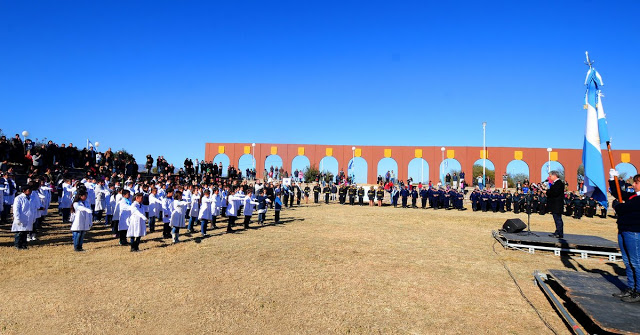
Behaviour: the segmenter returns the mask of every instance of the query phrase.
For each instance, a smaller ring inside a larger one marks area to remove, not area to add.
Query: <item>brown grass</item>
[[[565,267],[580,271],[597,268],[612,272],[616,266],[600,259],[559,258],[550,253],[531,254],[503,249],[495,244],[498,255],[494,254],[491,230],[500,228],[505,219],[515,217],[513,213],[504,214],[342,206],[333,204],[308,206],[282,212],[284,224],[228,234],[216,229],[211,237],[201,240],[182,236],[183,242],[173,246],[157,232],[143,238],[142,253],[130,253],[127,247],[120,247],[104,226],[95,226],[85,244],[86,253],[73,253],[68,226],[60,224],[58,215],[51,215],[45,236],[26,251],[14,250],[8,225],[3,225],[0,234],[0,289],[4,294],[0,303],[0,332],[13,334],[40,333],[145,333],[149,334],[202,333],[265,334],[373,334],[495,333],[530,334],[549,333],[534,311],[524,300],[499,261],[505,261],[517,279],[525,294],[559,333],[569,332],[539,289],[532,283],[532,271]],[[565,219],[565,232],[596,235],[615,240],[614,219]],[[552,217],[533,215],[533,230],[553,231]]]

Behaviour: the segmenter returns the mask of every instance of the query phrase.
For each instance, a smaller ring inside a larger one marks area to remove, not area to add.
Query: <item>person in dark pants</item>
[[[614,202],[613,206],[617,215],[618,235],[618,241],[623,261],[626,268],[627,284],[627,288],[618,293],[612,294],[625,302],[634,303],[640,302],[640,174],[636,174],[633,178],[633,184],[634,192],[621,192],[622,202]],[[611,191],[616,198],[618,198],[614,177],[619,175],[616,170],[610,169],[610,185]]]
[[[549,182],[552,184],[546,192],[549,210],[552,214],[555,223],[556,229],[554,233],[549,235],[549,236],[557,238],[563,238],[563,223],[562,216],[564,209],[564,185],[563,181],[559,179],[559,173],[555,170],[549,172]]]

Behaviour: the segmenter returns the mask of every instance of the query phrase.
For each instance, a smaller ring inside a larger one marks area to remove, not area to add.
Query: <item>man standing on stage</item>
[[[556,229],[554,233],[549,235],[549,236],[557,238],[563,238],[563,222],[562,218],[564,203],[564,183],[559,179],[559,175],[558,171],[549,171],[549,182],[552,184],[546,192],[547,198],[547,202],[549,210],[552,214],[555,223]]]

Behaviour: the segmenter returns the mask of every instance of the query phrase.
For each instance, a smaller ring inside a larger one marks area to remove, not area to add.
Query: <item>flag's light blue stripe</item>
[[[583,159],[585,178],[584,182],[587,189],[587,195],[592,197],[597,201],[601,203],[606,203],[607,198],[604,192],[607,189],[605,183],[604,170],[602,160],[602,155],[599,148],[596,148],[585,139],[583,149]]]

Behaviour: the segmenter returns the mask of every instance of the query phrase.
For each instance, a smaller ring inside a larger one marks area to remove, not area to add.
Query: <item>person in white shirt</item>
[[[166,195],[163,201],[162,206],[163,233],[163,238],[172,238],[171,232],[171,228],[170,224],[171,220],[171,214],[174,209],[173,203],[174,201],[173,196],[175,191],[171,188],[166,189]]]
[[[129,245],[126,239],[126,235],[128,230],[128,219],[131,214],[131,208],[130,210],[131,203],[130,199],[131,195],[130,191],[125,189],[126,190],[122,190],[122,197],[116,205],[115,212],[119,214],[118,219],[118,230],[119,244],[123,246]]]
[[[146,235],[146,218],[142,211],[143,209],[142,201],[144,196],[143,193],[136,193],[134,197],[134,201],[130,207],[130,215],[128,219],[128,224],[127,237],[130,237],[131,252],[136,252],[140,251],[139,248],[141,237]]]
[[[92,226],[92,216],[93,212],[90,207],[87,201],[88,193],[86,189],[82,187],[79,187],[72,204],[71,210],[73,221],[71,227],[74,247],[74,251],[79,252],[84,251],[83,246],[83,240],[86,232],[90,230]]]
[[[185,227],[185,220],[186,210],[189,202],[182,200],[182,192],[177,190],[174,194],[173,211],[171,212],[170,223],[172,230],[173,243],[179,243],[179,229]]]
[[[155,226],[156,220],[159,216],[162,205],[162,201],[158,195],[158,189],[155,187],[151,187],[149,197],[149,229],[150,233],[155,232]]]
[[[71,179],[65,179],[62,185],[62,196],[59,200],[59,207],[62,212],[63,223],[67,223],[71,221],[69,219],[70,217],[70,210],[72,202],[72,196],[75,189],[71,184]]]
[[[243,209],[244,221],[243,223],[244,229],[249,229],[249,226],[252,215],[254,211],[254,205],[258,205],[258,202],[255,201],[251,188],[247,188],[247,193],[241,201],[242,201]]]
[[[35,183],[31,182],[25,186],[23,193],[16,197],[13,202],[13,222],[11,231],[15,233],[15,239],[14,244],[17,249],[27,249],[27,234],[32,231],[34,221],[36,214],[31,202],[32,200],[32,191],[37,187]]]

